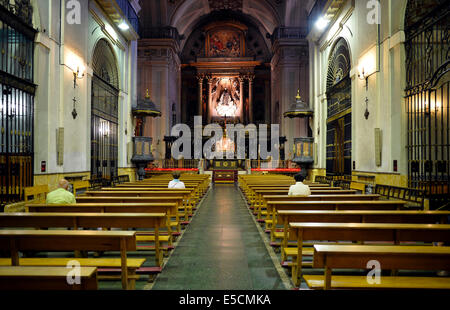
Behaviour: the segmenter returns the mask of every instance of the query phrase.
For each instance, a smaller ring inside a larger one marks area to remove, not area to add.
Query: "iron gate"
[[[406,55],[406,107],[408,118],[408,138],[407,142],[409,187],[425,190],[426,194],[432,201],[438,198],[442,198],[448,202],[449,190],[449,166],[450,160],[449,133],[449,82],[450,78],[449,67],[449,19],[450,5],[448,1],[433,0],[435,1],[409,1],[405,21],[406,37],[405,45]],[[443,204],[439,202],[434,208]]]
[[[351,162],[352,145],[351,134],[352,127],[351,118],[351,109],[352,105],[351,98],[351,81],[349,73],[351,65],[350,62],[350,55],[347,43],[342,37],[336,41],[336,43],[330,55],[327,77],[327,124],[326,167],[327,175],[340,176],[351,175],[352,171]]]
[[[101,178],[111,180],[118,175],[117,163],[118,161],[118,136],[117,138],[118,128],[117,118],[118,112],[118,91],[101,79],[94,75],[92,85],[91,141],[91,171],[92,179]]]
[[[32,28],[31,19],[32,10],[29,1],[16,2],[12,4],[8,1],[1,1],[0,6],[0,206],[8,203],[22,200],[24,187],[33,186],[33,155],[34,149],[33,140],[34,95],[36,87],[33,83],[33,60],[34,38],[36,31]]]

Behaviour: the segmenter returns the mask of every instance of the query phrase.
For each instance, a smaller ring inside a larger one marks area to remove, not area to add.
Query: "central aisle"
[[[162,272],[157,279],[152,289],[193,290],[227,290],[231,289],[254,290],[286,289],[271,259],[255,224],[237,187],[233,185],[212,185],[213,187],[207,195]]]

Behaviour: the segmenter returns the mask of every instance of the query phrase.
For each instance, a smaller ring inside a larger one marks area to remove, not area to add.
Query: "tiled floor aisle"
[[[197,213],[153,287],[153,289],[196,289],[201,290],[205,289],[216,290],[241,289],[258,290],[285,289],[254,223],[240,194],[238,188],[232,185],[217,185],[211,189]]]

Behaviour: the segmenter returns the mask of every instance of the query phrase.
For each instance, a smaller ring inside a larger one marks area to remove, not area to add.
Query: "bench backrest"
[[[411,246],[349,245],[314,245],[314,249],[313,268],[321,268],[325,267],[332,268],[346,268],[363,269],[367,268],[367,262],[371,260],[375,260],[379,262],[381,267],[386,270],[398,269],[421,270],[450,270],[450,247]]]
[[[450,242],[450,224],[404,224],[382,223],[291,223],[289,225],[289,239],[293,240],[297,240],[299,235],[301,235],[302,240],[355,241],[391,241],[398,242],[407,241],[440,242]]]
[[[46,197],[49,192],[49,190],[48,185],[38,185],[30,187],[25,187],[24,190],[24,199],[26,202],[30,200],[33,200],[37,202],[46,200]],[[34,198],[30,199],[30,197],[31,196]]]
[[[267,201],[267,208],[268,212],[273,212],[281,210],[396,210],[402,208],[406,202],[402,201],[393,201],[376,200],[372,201]]]
[[[423,209],[424,205],[425,192],[426,191],[412,188],[406,188],[387,185],[376,184],[375,189],[375,193],[382,195],[388,198],[394,198],[404,200],[409,202],[418,203]]]
[[[99,196],[82,196],[82,197],[76,197],[77,203],[153,203],[157,202],[164,203],[175,203],[179,206],[181,206],[183,200],[183,196],[174,196],[166,197],[168,196],[160,197],[133,197],[121,196],[117,197]]]
[[[132,231],[98,231],[58,230],[0,230],[0,249],[4,251],[69,251],[80,250],[103,251],[120,251],[118,250],[132,251],[136,251],[136,232]]]
[[[450,211],[363,211],[359,210],[345,211],[313,211],[309,210],[305,211],[283,210],[277,212],[277,224],[287,224],[291,222],[320,222],[343,223],[431,223],[429,224],[438,223],[448,223],[448,218],[450,215]]]
[[[45,213],[0,213],[0,227],[32,227],[39,228],[60,227],[73,228],[77,229],[81,227],[89,228],[93,227],[112,228],[149,228],[162,227],[166,225],[166,213]]]
[[[170,216],[174,216],[178,213],[177,203],[128,203],[124,204],[120,203],[78,203],[76,204],[27,204],[25,207],[28,212],[67,212],[71,213],[75,212],[104,213],[165,213]]]

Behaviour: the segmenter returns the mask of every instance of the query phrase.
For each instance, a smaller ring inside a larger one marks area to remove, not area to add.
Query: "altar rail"
[[[199,160],[197,159],[182,159],[178,160],[172,159],[164,159],[160,160],[155,160],[146,167],[151,169],[153,168],[174,169],[178,168],[183,169],[188,169],[199,168]]]
[[[250,160],[250,164],[252,169],[288,169],[299,168],[296,164],[289,160],[275,160],[271,161],[265,160]]]

